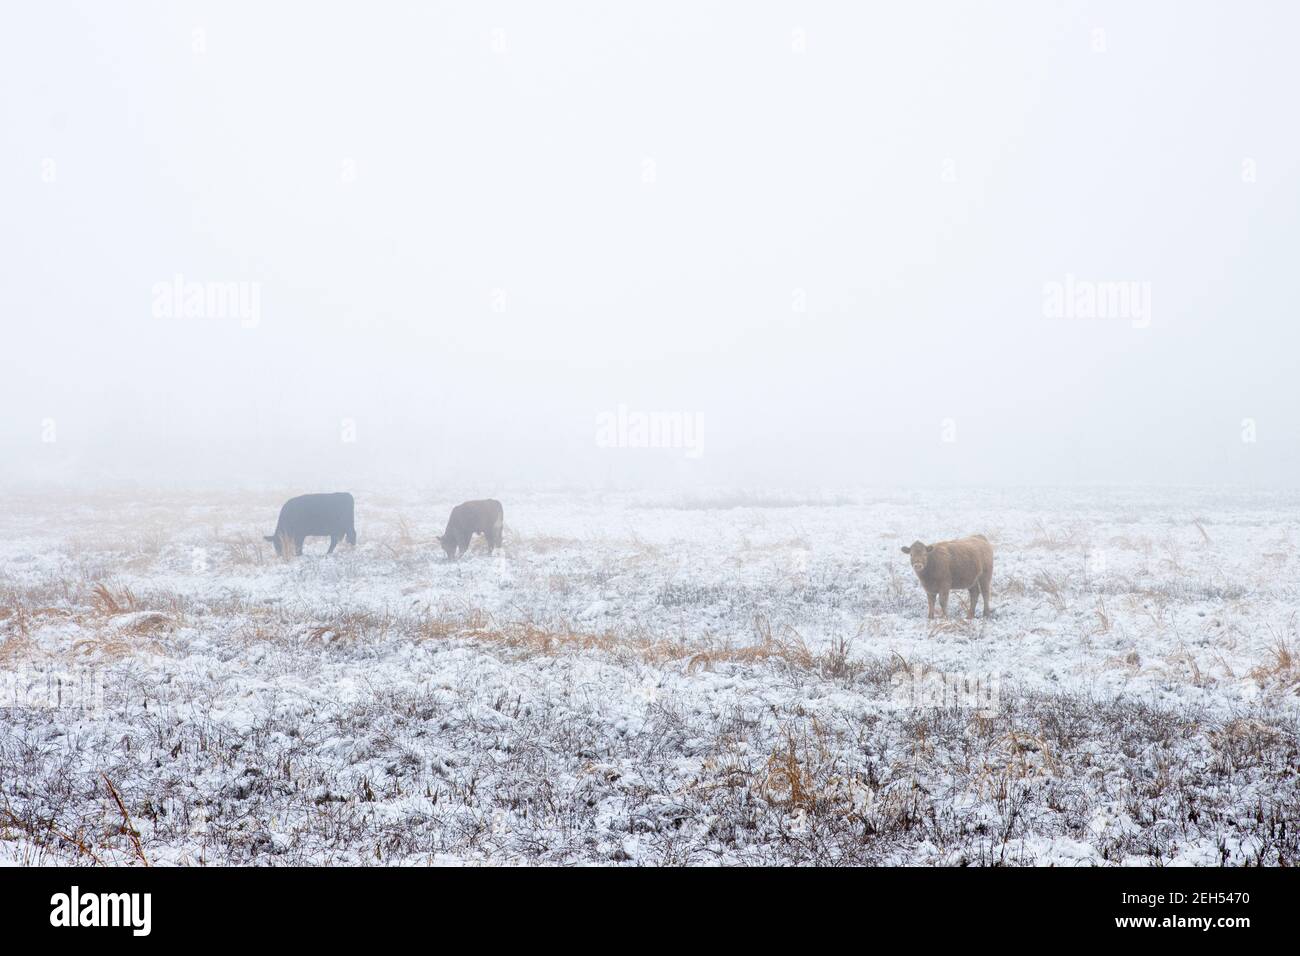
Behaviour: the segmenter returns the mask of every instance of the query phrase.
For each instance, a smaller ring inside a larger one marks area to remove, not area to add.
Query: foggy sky
[[[1300,473],[1297,190],[1300,179],[1298,8],[1290,3],[584,3],[51,3],[14,5],[0,38],[1,481],[285,483],[307,491],[408,481],[461,483],[468,497],[508,486],[568,483],[829,486],[888,484],[1244,483],[1294,486]],[[684,414],[700,424],[699,450],[601,447],[596,421],[619,410]],[[1150,294],[1147,317],[1049,317],[1046,285],[1134,282]],[[180,281],[256,290],[258,316],[158,314],[159,291]]]

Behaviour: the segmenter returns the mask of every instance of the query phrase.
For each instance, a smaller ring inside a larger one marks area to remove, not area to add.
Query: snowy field
[[[815,497],[741,491],[704,496],[571,493],[497,494],[506,507],[505,548],[448,563],[435,542],[452,504],[481,492],[380,494],[356,487],[358,546],[325,556],[326,540],[310,539],[304,557],[280,561],[263,540],[288,494],[9,495],[0,530],[0,862],[35,864],[583,864],[1300,865],[1300,560],[1300,494],[1196,490],[852,491]],[[994,543],[993,617],[965,621],[965,593],[953,593],[949,621],[926,622],[926,598],[899,546],[982,532]]]

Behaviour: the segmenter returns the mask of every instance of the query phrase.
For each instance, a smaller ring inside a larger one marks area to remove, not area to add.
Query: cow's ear
[[[269,543],[273,543],[275,540],[275,535],[264,535],[264,540]]]
[[[926,552],[929,553],[933,551],[934,547],[934,546],[927,545],[926,548]]]
[[[903,546],[902,548],[901,546],[901,551],[906,554],[910,554],[910,546]]]

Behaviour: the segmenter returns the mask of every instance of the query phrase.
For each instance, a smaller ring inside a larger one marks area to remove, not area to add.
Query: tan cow
[[[935,602],[937,596],[942,616],[946,618],[949,592],[954,589],[967,589],[970,597],[969,618],[973,618],[978,598],[983,595],[985,618],[990,615],[990,589],[993,561],[993,551],[990,543],[982,534],[929,545],[919,541],[900,549],[910,556],[915,573],[926,591],[929,605],[928,618],[934,618]]]

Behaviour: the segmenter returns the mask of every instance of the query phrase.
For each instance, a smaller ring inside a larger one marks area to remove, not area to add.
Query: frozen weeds
[[[457,494],[356,490],[359,547],[324,556],[325,540],[309,540],[304,558],[279,561],[262,540],[286,494],[10,494],[0,544],[0,820],[0,860],[17,863],[514,863],[1207,865],[1300,863],[1297,726],[1300,497],[1294,493],[1180,489],[850,491],[818,496],[727,491],[705,496],[502,491],[507,526],[503,551],[446,562],[435,539]],[[995,544],[991,619],[963,620],[965,595],[953,595],[950,621],[926,622],[926,599],[899,545],[978,532]],[[129,825],[109,792],[108,780],[122,796]],[[978,685],[984,697],[942,696]],[[55,681],[63,706],[42,695]],[[102,706],[82,690],[102,685]]]

